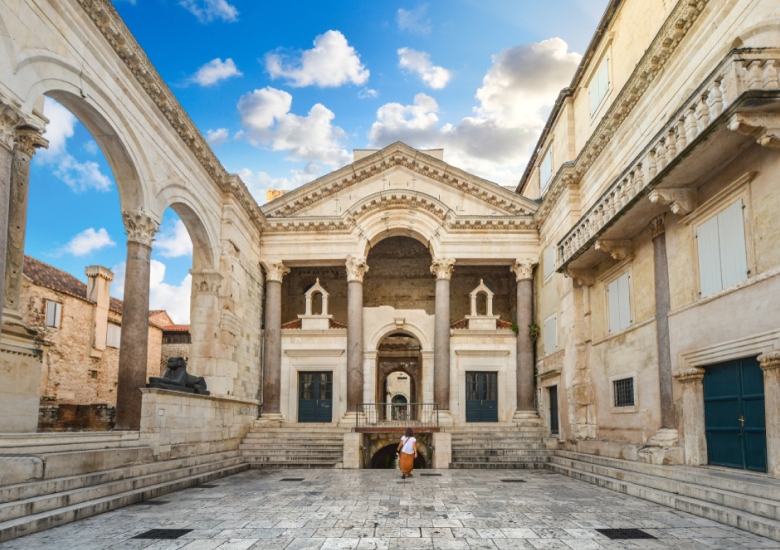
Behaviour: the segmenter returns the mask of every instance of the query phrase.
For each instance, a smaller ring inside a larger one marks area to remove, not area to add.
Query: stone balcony
[[[696,188],[718,166],[729,160],[755,141],[765,147],[780,148],[780,83],[777,78],[780,65],[780,49],[734,50],[720,62],[707,79],[683,102],[666,123],[557,245],[556,271],[567,273],[593,267],[610,255],[618,259],[631,252],[625,249],[630,240],[668,207],[676,214],[685,215],[696,207]]]

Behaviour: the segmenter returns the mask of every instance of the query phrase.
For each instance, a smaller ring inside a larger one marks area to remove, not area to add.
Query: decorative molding
[[[595,244],[595,249],[603,251],[609,254],[612,258],[612,259],[620,261],[632,255],[632,242],[629,240],[598,240]]]
[[[24,154],[29,160],[34,154],[36,149],[41,148],[48,148],[49,142],[43,138],[39,129],[32,126],[25,125],[16,128],[14,139],[14,152],[18,152]]]
[[[161,77],[119,15],[110,0],[77,0],[81,6],[157,107],[221,191],[234,196],[258,229],[262,230],[265,217],[263,213],[241,179],[236,175],[229,175],[199,131]]]
[[[344,355],[345,351],[344,349],[288,349],[283,353],[290,357],[340,357]]]
[[[14,143],[16,136],[16,128],[23,123],[23,116],[20,110],[8,104],[0,98],[0,144],[10,151],[13,151]]]
[[[154,240],[154,235],[159,229],[159,224],[147,214],[141,211],[123,211],[122,213],[125,230],[129,242],[136,242],[142,244],[151,248]]]
[[[773,112],[769,113],[736,113],[730,118],[728,129],[755,138],[757,143],[762,146],[774,149],[780,149],[780,114]]]
[[[758,356],[758,360],[760,364],[761,369],[765,372],[771,370],[780,369],[780,351],[768,351],[770,352],[765,352]]]
[[[595,283],[595,274],[593,269],[581,269],[568,267],[565,274],[572,279],[577,285],[589,287]]]
[[[364,275],[370,270],[366,260],[366,256],[350,255],[346,257],[346,264],[347,278],[348,282],[363,282]]]
[[[687,215],[697,207],[697,189],[663,189],[655,188],[648,196],[648,200],[654,204],[669,205],[673,214],[683,216]]]
[[[533,278],[533,269],[538,264],[538,260],[527,258],[525,259],[517,259],[510,269],[516,275],[516,281],[518,282],[522,280],[529,280]]]
[[[450,280],[453,272],[456,260],[451,258],[434,258],[430,267],[431,273],[435,275],[437,279]]]
[[[688,368],[682,369],[674,373],[674,377],[680,382],[684,384],[694,382],[700,382],[703,378],[705,373],[705,369],[697,367],[692,367]]]
[[[189,270],[192,277],[192,294],[218,294],[223,276],[218,270]]]
[[[665,224],[664,215],[662,214],[651,220],[650,224],[652,236],[654,238],[665,233]]]
[[[283,263],[281,259],[271,259],[261,262],[266,272],[266,281],[268,282],[272,281],[281,283],[284,276],[290,272],[290,268]]]

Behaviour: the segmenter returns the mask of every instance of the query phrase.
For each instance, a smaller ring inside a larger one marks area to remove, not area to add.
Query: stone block
[[[15,456],[7,456],[5,457],[0,457],[0,486],[6,486],[43,479],[43,462],[39,457]]]
[[[446,432],[432,433],[433,459],[432,467],[435,469],[448,469],[452,460],[452,437],[450,433]]]
[[[361,469],[361,450],[363,435],[359,433],[345,433],[343,441],[343,469]]]

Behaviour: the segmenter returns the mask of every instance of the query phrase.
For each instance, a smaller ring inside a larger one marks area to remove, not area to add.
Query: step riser
[[[545,469],[545,464],[538,462],[530,462],[526,463],[450,463],[450,469],[498,469],[502,470],[509,469]]]

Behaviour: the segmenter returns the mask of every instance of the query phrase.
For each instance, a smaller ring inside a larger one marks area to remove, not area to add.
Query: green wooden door
[[[498,422],[497,399],[497,373],[493,372],[466,372],[466,422]]]
[[[298,422],[332,422],[332,371],[326,372],[300,372],[299,377],[299,393]]]
[[[705,367],[704,383],[705,421],[709,464],[766,472],[767,467],[763,374],[756,358],[753,357]]]

